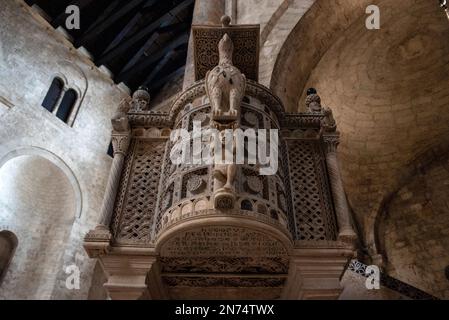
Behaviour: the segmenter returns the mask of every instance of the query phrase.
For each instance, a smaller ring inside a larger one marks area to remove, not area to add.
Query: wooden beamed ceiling
[[[73,43],[76,48],[84,47],[91,53],[97,66],[104,65],[112,72],[116,83],[124,82],[133,91],[142,85],[148,87],[151,94],[155,95],[167,82],[181,75],[185,66],[194,4],[194,0],[60,0],[56,1],[40,0],[26,0],[27,5],[37,4],[51,18],[50,24],[55,28],[61,27],[65,28],[73,39]],[[67,30],[66,25],[66,20],[69,15],[65,12],[68,5],[77,5],[80,10],[80,30]]]

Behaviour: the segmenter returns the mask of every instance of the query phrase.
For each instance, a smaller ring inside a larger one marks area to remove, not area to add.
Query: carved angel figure
[[[240,114],[240,105],[245,94],[246,82],[246,77],[241,73],[239,69],[234,66],[232,61],[233,49],[233,44],[231,39],[226,33],[219,43],[219,64],[213,69],[206,74],[206,89],[212,108],[212,114],[213,120],[237,120]]]

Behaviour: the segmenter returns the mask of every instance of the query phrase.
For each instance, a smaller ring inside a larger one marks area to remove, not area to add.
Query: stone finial
[[[309,88],[307,91],[307,95],[305,103],[307,108],[309,112],[316,113],[318,113],[322,111],[321,100],[320,96],[317,94],[317,90],[314,88]]]
[[[229,27],[231,22],[231,18],[227,15],[223,15],[221,18],[222,27],[225,28],[225,27]]]
[[[141,85],[134,93],[132,98],[133,98],[132,104],[132,109],[136,111],[144,111],[149,109],[150,99],[151,98],[147,88],[142,86]]]

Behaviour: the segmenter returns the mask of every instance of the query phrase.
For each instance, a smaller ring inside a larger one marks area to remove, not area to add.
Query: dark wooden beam
[[[177,15],[188,7],[193,4],[194,0],[184,0],[174,8],[152,23],[134,35],[130,38],[123,42],[115,48],[111,50],[96,61],[97,65],[105,64],[112,59],[117,56],[124,52],[137,43],[149,35],[154,33],[159,27],[164,26],[170,25],[175,19]],[[135,64],[139,60],[142,55],[154,42],[157,39],[158,35],[150,37],[143,46],[138,52],[131,60],[125,68],[129,68]]]
[[[160,72],[162,68],[164,68],[171,59],[175,57],[176,53],[176,51],[172,50],[164,56],[164,58],[158,62],[158,63],[144,81],[143,84],[145,86],[153,80],[156,75]]]
[[[180,51],[175,50],[171,51],[160,61],[159,62],[152,71],[143,82],[144,87],[145,86],[150,86],[151,82],[159,75],[163,68],[164,68],[169,64],[171,63],[175,65],[185,65],[185,60],[184,63],[181,60],[181,58],[186,56],[187,51],[187,47],[183,50],[178,50]]]
[[[100,23],[94,28],[90,32],[86,32],[80,39],[76,41],[76,47],[82,46],[100,36],[102,32],[110,27],[125,15],[133,10],[145,0],[132,0],[120,9]],[[153,0],[151,1],[157,1]]]
[[[164,45],[164,49],[156,51],[153,55],[149,56],[144,55],[139,62],[134,65],[134,66],[126,71],[120,72],[116,78],[116,82],[125,82],[128,80],[138,72],[145,69],[155,63],[166,55],[170,51],[188,43],[189,39],[189,32],[184,32],[168,43]]]
[[[89,33],[94,29],[108,18],[120,3],[120,0],[116,0],[112,2],[107,6],[107,7],[98,17],[88,28],[84,33],[85,34]]]
[[[103,52],[103,54],[118,45],[131,30],[139,21],[141,19],[142,15],[139,11],[127,24],[123,29],[114,39]]]
[[[120,72],[125,72],[130,69],[141,61],[143,56],[148,55],[147,52],[163,33],[170,32],[175,33],[184,29],[190,25],[186,22],[170,24],[177,18],[174,15],[173,18],[169,19],[162,23],[156,32],[152,34],[150,38],[147,41],[134,56],[125,66]]]
[[[151,84],[150,88],[154,90],[158,89],[166,83],[170,81],[172,79],[185,73],[185,65],[183,65],[183,66],[179,68],[167,75],[159,79],[155,82],[151,83]]]

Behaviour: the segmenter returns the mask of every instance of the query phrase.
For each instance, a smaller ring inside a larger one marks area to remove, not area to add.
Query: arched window
[[[54,78],[50,87],[42,103],[42,107],[46,109],[51,112],[53,111],[61,95],[64,85],[63,81],[59,78]]]
[[[0,286],[5,276],[13,256],[18,243],[17,236],[16,238],[15,234],[9,231],[1,231],[0,234]]]
[[[75,90],[71,89],[70,89],[65,92],[65,93],[62,100],[57,112],[56,115],[58,118],[67,123],[74,106],[77,99],[77,94]]]

